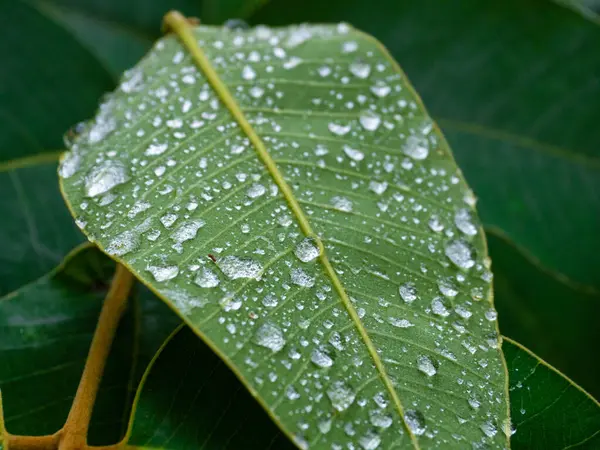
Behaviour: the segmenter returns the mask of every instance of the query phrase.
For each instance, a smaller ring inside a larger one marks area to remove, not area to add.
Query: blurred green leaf
[[[547,0],[512,0],[485,2],[473,0],[440,1],[344,0],[291,2],[283,0],[272,0],[250,19],[253,23],[283,24],[302,21],[323,22],[344,20],[373,34],[385,44],[403,67],[447,136],[461,168],[480,199],[479,211],[484,224],[499,227],[520,246],[525,247],[547,266],[580,282],[599,286],[600,248],[600,129],[597,125],[600,103],[592,99],[600,97],[600,27],[576,13]]]
[[[600,359],[588,356],[597,353],[597,346],[600,341],[600,328],[597,321],[600,316],[600,292],[576,286],[544,270],[535,262],[526,257],[500,234],[488,233],[489,252],[494,255],[492,267],[494,275],[494,302],[499,314],[499,320],[501,332],[525,345],[545,360],[575,380],[594,395],[600,398],[600,386],[598,382],[600,374]]]
[[[570,380],[516,342],[504,338],[503,348],[510,374],[511,417],[513,426],[516,431],[511,440],[511,450],[561,450],[565,449],[596,450],[600,447],[600,404]]]
[[[0,163],[44,152],[55,152],[63,147],[62,137],[66,130],[80,120],[93,112],[101,95],[113,85],[112,78],[102,65],[62,27],[24,0],[0,1],[0,40],[3,44],[0,48],[0,148]]]
[[[0,165],[0,213],[2,217],[0,224],[0,296],[36,279],[52,270],[72,248],[84,239],[74,223],[59,192],[57,176],[57,154],[47,154],[27,159],[22,159]]]
[[[51,434],[59,430],[65,421],[78,385],[102,303],[114,269],[114,263],[93,246],[87,245],[76,250],[66,258],[64,263],[47,275],[0,299],[0,353],[2,357],[0,368],[0,380],[6,429],[12,434],[38,435]],[[107,366],[94,410],[89,439],[92,444],[114,444],[123,436],[128,420],[128,413],[135,388],[142,373],[158,347],[179,322],[173,314],[166,311],[165,305],[145,290],[141,301],[135,293],[130,300],[131,305],[120,325]]]
[[[283,434],[221,359],[188,328],[184,327],[170,338],[149,368],[138,393],[127,444],[142,448],[224,450],[228,449],[285,450],[296,448]]]
[[[198,48],[183,46],[173,34],[166,37],[124,79],[66,154],[60,171],[64,197],[89,238],[126,265],[145,284],[152,287],[234,370],[290,437],[314,446],[344,445],[351,438],[344,426],[352,420],[357,440],[382,446],[463,448],[464,441],[503,449],[507,436],[497,431],[508,414],[507,384],[490,297],[490,283],[484,238],[473,208],[472,193],[461,178],[447,146],[400,69],[375,39],[349,27],[311,26],[241,31],[202,26],[191,28],[184,21],[187,43],[201,42],[208,59],[193,61],[189,54]],[[386,403],[385,426],[375,430],[370,415],[379,397]],[[239,59],[239,47],[254,53],[249,62]],[[336,92],[351,96],[357,103],[343,101]],[[462,426],[455,415],[470,420]],[[330,432],[317,425],[330,422]],[[477,397],[478,409],[467,401]]]

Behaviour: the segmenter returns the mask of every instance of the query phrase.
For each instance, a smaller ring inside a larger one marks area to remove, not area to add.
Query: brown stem
[[[65,425],[62,430],[58,450],[77,450],[87,448],[87,436],[93,408],[110,349],[121,317],[125,309],[129,292],[133,283],[133,276],[125,267],[119,264],[117,268],[109,291],[103,305],[79,386]]]
[[[61,431],[53,435],[39,436],[22,436],[6,434],[6,448],[10,450],[51,450],[57,448],[60,439]]]

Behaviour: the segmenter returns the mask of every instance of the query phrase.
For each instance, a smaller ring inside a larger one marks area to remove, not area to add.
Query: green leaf
[[[600,340],[600,331],[597,325],[597,319],[600,315],[600,295],[597,291],[584,289],[543,270],[538,264],[525,256],[501,235],[494,233],[488,233],[488,244],[493,258],[494,286],[494,297],[499,316],[500,328],[502,333],[524,344],[538,355],[575,380],[597,397],[600,396],[598,377],[600,370],[600,360],[588,356],[596,353],[597,344]]]
[[[64,423],[78,385],[100,310],[115,264],[90,245],[81,247],[68,256],[63,264],[45,276],[0,299],[0,352],[2,359],[0,374],[5,426],[11,434],[38,435],[51,434],[59,430]],[[176,324],[158,301],[146,293],[141,301],[135,296],[131,297],[132,306],[122,320],[106,369],[93,415],[89,439],[92,444],[114,444],[123,436],[132,399],[132,392],[155,351]]]
[[[510,391],[512,424],[516,431],[511,440],[511,449],[516,450],[558,450],[575,448],[592,450],[600,447],[600,404],[570,380],[516,342],[505,338],[502,346],[510,372]]]
[[[55,152],[63,147],[62,134],[79,120],[92,112],[100,96],[113,85],[110,75],[71,35],[27,2],[19,0],[0,2],[0,41],[5,43],[0,49],[0,59],[2,66],[0,73],[0,120],[2,124],[0,135],[0,163],[44,152]]]
[[[58,154],[43,154],[36,157],[20,159],[11,163],[0,164],[0,211],[2,215],[0,228],[0,295],[4,295],[42,276],[54,268],[73,247],[82,241],[82,236],[74,225],[59,193],[56,176]]]
[[[404,68],[448,138],[461,168],[480,200],[479,209],[484,224],[499,227],[518,245],[527,248],[546,266],[582,283],[600,285],[597,269],[600,265],[600,240],[597,235],[600,223],[600,127],[596,126],[600,111],[600,103],[588,100],[600,96],[597,75],[600,71],[600,27],[577,14],[550,1],[536,0],[511,0],[496,2],[416,0],[411,1],[381,0],[373,2],[346,0],[290,2],[283,0],[271,0],[251,21],[275,25],[301,21],[320,22],[344,19],[381,39]]]
[[[284,430],[298,442],[322,446],[358,442],[406,448],[464,448],[465,441],[503,449],[508,441],[501,429],[508,416],[506,378],[491,301],[485,244],[472,204],[473,199],[443,139],[401,71],[378,42],[344,25],[239,32],[207,27],[179,29],[194,59],[173,35],[161,40],[141,63],[129,73],[66,155],[61,169],[63,190],[69,205],[88,237],[129,267],[139,279],[161,295],[224,360]],[[207,55],[194,46],[197,38]]]
[[[188,327],[184,327],[169,339],[149,368],[138,393],[126,444],[137,447],[171,449],[197,448],[221,450],[229,449],[286,450],[295,448],[274,424],[228,368]]]

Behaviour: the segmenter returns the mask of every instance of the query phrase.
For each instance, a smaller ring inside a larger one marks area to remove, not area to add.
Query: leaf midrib
[[[318,259],[360,335],[373,361],[381,379],[386,389],[389,393],[403,425],[407,432],[412,444],[415,449],[420,449],[417,439],[408,425],[404,417],[404,409],[399,398],[371,339],[341,282],[331,264],[321,241],[314,232],[308,220],[293,193],[267,149],[264,143],[247,119],[233,96],[212,65],[210,61],[198,44],[191,30],[191,26],[183,16],[178,13],[169,13],[165,18],[165,23],[177,36],[185,49],[189,52],[199,71],[203,73],[209,83],[219,98],[251,142],[259,157],[281,192],[305,236],[315,238],[320,248],[320,255]]]

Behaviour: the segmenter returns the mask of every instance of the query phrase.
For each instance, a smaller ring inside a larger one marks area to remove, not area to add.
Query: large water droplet
[[[199,286],[205,288],[212,288],[218,286],[220,282],[219,278],[215,272],[208,268],[203,268],[198,274],[194,280],[194,283]]]
[[[330,122],[328,126],[329,131],[336,135],[341,136],[343,136],[347,134],[351,129],[351,125],[341,125],[336,123]]]
[[[459,292],[455,285],[450,282],[451,281],[444,280],[440,280],[438,283],[438,287],[440,292],[446,297],[451,298],[455,298],[458,293]]]
[[[488,437],[493,438],[497,433],[497,429],[495,425],[490,421],[486,421],[488,422],[483,423],[480,428]]]
[[[429,151],[429,143],[426,138],[421,136],[411,135],[406,140],[402,147],[402,151],[407,155],[412,158],[416,160],[423,160],[428,157]]]
[[[365,156],[363,152],[357,149],[355,149],[347,145],[344,145],[343,148],[344,153],[351,159],[358,162],[363,160]]]
[[[465,269],[469,269],[474,266],[475,262],[473,258],[471,248],[468,244],[461,240],[454,240],[447,244],[445,248],[445,254],[454,264],[460,268]]]
[[[335,381],[329,388],[326,393],[335,409],[340,412],[344,411],[354,402],[355,398],[355,393],[349,385],[342,381]]]
[[[247,191],[247,196],[252,199],[260,197],[266,193],[266,189],[263,185],[256,183],[258,184],[253,184]]]
[[[320,254],[320,249],[315,239],[310,237],[307,237],[297,244],[294,250],[296,257],[303,262],[309,262],[317,258]]]
[[[417,358],[417,365],[418,369],[429,377],[433,376],[438,372],[432,360],[428,356],[422,355]]]
[[[158,266],[148,265],[145,269],[153,275],[154,279],[158,282],[162,282],[173,279],[178,275],[179,271],[178,266]]]
[[[70,151],[65,154],[61,162],[59,170],[59,175],[63,178],[68,178],[72,176],[76,173],[80,166],[81,158],[78,153],[74,151]]]
[[[244,66],[242,70],[242,78],[245,80],[252,80],[256,78],[256,73],[252,67],[248,66]]]
[[[471,215],[468,209],[462,208],[456,212],[454,219],[455,224],[460,231],[469,236],[473,236],[477,234],[477,227],[473,224],[472,220]]]
[[[262,304],[266,307],[272,308],[277,306],[278,304],[278,299],[276,295],[272,293],[268,293],[263,299]]]
[[[381,442],[381,437],[376,433],[372,430],[368,430],[366,434],[359,439],[359,443],[361,447],[365,450],[376,450],[379,446]]]
[[[392,417],[380,409],[376,409],[369,412],[369,416],[371,424],[376,427],[385,429],[390,427],[392,425],[393,421]]]
[[[252,340],[257,344],[276,352],[280,351],[284,346],[286,341],[283,332],[279,326],[271,322],[264,322],[257,330]]]
[[[418,294],[416,286],[411,282],[406,282],[399,287],[399,293],[402,299],[407,303],[411,303],[418,298]]]
[[[418,436],[424,434],[426,429],[425,423],[425,419],[423,415],[420,411],[414,410],[405,410],[405,419],[406,423],[413,433],[413,434]]]
[[[121,162],[115,161],[106,161],[99,164],[93,168],[86,177],[85,184],[86,196],[93,197],[106,193],[115,187],[128,181],[130,178],[125,167]]]
[[[262,265],[258,262],[250,258],[233,256],[229,255],[219,259],[217,265],[228,278],[233,279],[245,278],[258,279],[262,272]]]
[[[392,325],[398,328],[408,328],[414,326],[410,321],[406,319],[402,319],[394,317],[388,317],[388,322]]]
[[[359,117],[359,121],[363,128],[369,131],[375,131],[381,125],[381,120],[380,116],[370,110],[366,110],[361,113]]]
[[[439,217],[436,215],[434,215],[429,219],[428,224],[431,230],[438,233],[442,231],[443,231],[444,227],[443,223],[441,222]]]
[[[348,212],[352,211],[353,204],[351,200],[346,197],[338,196],[333,196],[330,201],[333,206],[337,209],[341,211]]]

